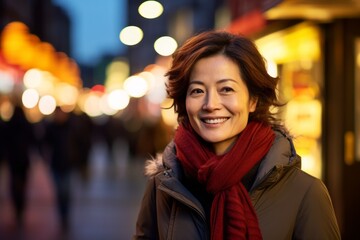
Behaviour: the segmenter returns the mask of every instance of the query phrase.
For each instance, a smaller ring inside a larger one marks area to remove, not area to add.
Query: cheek
[[[236,113],[237,112],[244,112],[245,110],[245,104],[243,104],[243,101],[245,101],[241,98],[233,98],[235,99],[231,99],[231,101],[228,101],[226,105],[229,111]]]
[[[197,98],[192,98],[190,97],[185,99],[185,106],[187,111],[191,111],[192,112],[196,111],[199,107],[200,105],[201,107],[201,100],[200,100]]]
[[[186,111],[187,117],[189,121],[190,124],[194,130],[198,133],[196,130],[197,130],[196,117],[197,113],[194,108],[194,103],[193,105],[192,101],[186,101]]]
[[[193,99],[189,100],[186,100],[186,111],[189,122],[193,129],[199,134],[201,133],[196,130],[198,130],[199,122],[198,116],[200,109],[199,111],[199,106],[200,106],[199,102]]]
[[[189,118],[191,118],[191,117],[194,113],[194,106],[193,101],[186,99],[185,105],[186,109],[186,112]]]
[[[241,115],[239,116],[243,117],[251,112],[252,107],[248,102],[246,99],[239,99],[229,102],[228,103],[227,107],[228,111],[229,111],[236,115]]]

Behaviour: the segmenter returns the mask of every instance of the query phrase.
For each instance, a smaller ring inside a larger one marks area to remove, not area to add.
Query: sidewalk
[[[0,169],[0,240],[7,240],[63,240],[97,240],[101,239],[108,240],[129,240],[134,231],[138,208],[141,200],[144,186],[146,180],[143,175],[143,162],[128,159],[126,152],[119,148],[113,161],[109,161],[109,154],[101,143],[94,146],[90,161],[90,179],[85,183],[79,176],[74,174],[72,180],[72,206],[69,231],[65,236],[60,231],[54,198],[54,192],[49,172],[45,164],[40,160],[33,161],[30,176],[28,190],[28,203],[25,214],[25,220],[23,229],[17,229],[14,219],[14,215],[8,189],[7,169],[2,165]]]

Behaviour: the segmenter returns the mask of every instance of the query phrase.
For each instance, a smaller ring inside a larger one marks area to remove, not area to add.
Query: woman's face
[[[236,140],[238,135],[243,131],[246,126],[248,121],[249,113],[255,111],[256,107],[256,100],[250,99],[248,90],[244,82],[241,78],[240,69],[232,60],[223,55],[216,55],[201,59],[196,62],[190,75],[190,79],[186,99],[186,108],[189,120],[191,125],[198,135],[211,144],[216,154],[220,155],[227,152]]]

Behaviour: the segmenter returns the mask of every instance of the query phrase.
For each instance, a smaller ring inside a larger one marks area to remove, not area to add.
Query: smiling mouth
[[[225,121],[229,119],[227,118],[204,118],[202,119],[201,119],[204,123],[209,124],[217,124],[225,122]]]

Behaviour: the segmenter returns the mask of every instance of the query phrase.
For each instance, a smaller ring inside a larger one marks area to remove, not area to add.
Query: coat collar
[[[273,144],[271,148],[261,162],[255,181],[253,185],[252,189],[258,185],[273,169],[277,169],[282,168],[285,166],[289,166],[296,165],[300,167],[300,157],[296,153],[295,148],[293,144],[292,139],[287,133],[280,131],[275,131],[275,139]]]

